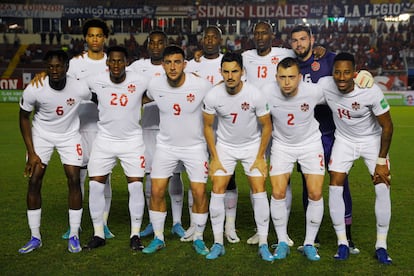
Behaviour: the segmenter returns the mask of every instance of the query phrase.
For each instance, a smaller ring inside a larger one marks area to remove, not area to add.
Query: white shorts
[[[176,171],[177,166],[181,160],[187,172],[191,182],[195,182],[206,183],[208,178],[208,154],[206,149],[206,145],[203,144],[199,146],[183,149],[185,148],[180,148],[157,144],[152,166],[151,178],[157,178],[161,179],[168,178]]]
[[[324,152],[321,140],[313,142],[307,144],[303,146],[287,146],[281,145],[274,141],[273,142],[271,150],[269,176],[285,174],[293,172],[294,165],[297,161],[301,166],[301,170],[304,174],[325,175]]]
[[[260,171],[256,168],[250,171],[250,169],[256,159],[256,158],[260,145],[259,143],[252,145],[248,147],[237,148],[229,147],[219,142],[216,145],[217,154],[221,163],[227,172],[220,170],[217,171],[213,174],[217,176],[233,175],[236,166],[238,161],[240,161],[244,169],[245,175],[254,177],[263,176]]]
[[[87,166],[90,156],[93,145],[93,143],[96,137],[97,133],[97,129],[93,129],[93,128],[89,130],[81,130],[80,133],[82,138],[83,154],[83,160],[82,167]]]
[[[81,139],[81,136],[78,132],[73,135],[59,138],[55,137],[51,138],[51,137],[46,138],[33,133],[32,137],[34,148],[36,153],[40,158],[43,164],[47,165],[55,148],[59,154],[62,164],[69,165],[78,166],[82,166],[83,156],[83,151]]]
[[[330,160],[329,165],[329,171],[339,172],[348,174],[353,165],[354,161],[362,157],[371,175],[374,173],[379,152],[380,148],[381,138],[380,136],[373,136],[369,142],[361,143],[352,143],[340,137],[335,137],[335,141],[333,146]]]
[[[97,136],[93,145],[89,163],[88,164],[88,172],[89,176],[103,176],[111,173],[113,168],[116,164],[118,158],[124,171],[124,172],[127,177],[143,177],[145,173],[145,159],[144,155],[145,149],[143,142],[138,139],[137,140],[121,141],[116,141],[103,139]]]

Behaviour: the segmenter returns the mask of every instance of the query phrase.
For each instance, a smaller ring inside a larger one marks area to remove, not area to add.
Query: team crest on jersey
[[[301,111],[305,112],[309,111],[309,104],[305,103],[304,102],[301,106]]]
[[[241,109],[245,111],[249,110],[250,106],[250,104],[246,102],[245,102],[241,104]]]
[[[129,93],[133,93],[136,92],[136,86],[133,84],[129,84],[128,87],[128,91]]]
[[[187,101],[191,103],[195,100],[195,95],[192,93],[189,94],[185,97],[187,97]]]
[[[75,104],[75,99],[71,98],[70,98],[66,100],[67,105],[71,106]]]
[[[315,71],[319,71],[320,67],[320,63],[316,61],[314,61],[311,65],[312,70]]]
[[[355,110],[355,111],[360,109],[360,104],[358,102],[354,102],[353,104],[352,102],[352,109]]]
[[[275,56],[274,55],[271,59],[272,64],[276,64],[275,65],[279,63],[279,58]]]

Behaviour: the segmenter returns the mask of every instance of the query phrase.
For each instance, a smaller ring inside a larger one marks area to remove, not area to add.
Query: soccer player
[[[145,147],[146,172],[145,176],[145,193],[146,201],[149,211],[151,191],[151,172],[153,156],[155,151],[156,136],[159,132],[159,110],[155,102],[151,102],[144,105],[141,122]],[[141,59],[134,62],[127,69],[150,78],[157,77],[166,74],[161,64],[163,51],[168,43],[168,36],[162,31],[157,30],[151,32],[148,37],[148,47],[149,59]],[[172,233],[176,234],[180,237],[184,236],[185,232],[181,222],[183,202],[183,185],[180,174],[180,166],[177,167],[169,181],[169,192],[171,200],[171,205],[173,221]],[[150,222],[140,234],[141,238],[153,234],[153,228]]]
[[[89,180],[89,209],[94,228],[94,235],[85,248],[90,250],[105,245],[103,214],[105,210],[105,196],[104,191],[107,178],[119,159],[128,183],[129,199],[129,210],[131,223],[130,246],[132,250],[140,250],[144,249],[139,236],[145,204],[143,189],[143,179],[145,172],[145,159],[144,154],[145,148],[142,136],[142,130],[139,122],[141,116],[142,98],[147,87],[148,80],[143,76],[126,71],[127,59],[127,51],[124,47],[114,46],[107,49],[107,65],[110,73],[102,73],[87,79],[91,91],[97,96],[99,115],[98,132],[94,141],[88,166]]]
[[[203,53],[199,61],[193,59],[188,62],[186,69],[187,72],[194,72],[198,75],[210,81],[214,85],[224,80],[223,79],[220,68],[223,55],[220,53],[220,49],[222,41],[222,31],[216,26],[212,25],[206,27],[202,37]],[[225,236],[230,243],[236,243],[240,242],[240,238],[237,236],[235,224],[237,209],[238,193],[235,181],[235,174],[233,174],[228,185],[225,194],[225,208],[226,212],[225,227]],[[194,231],[194,224],[191,224],[190,228],[186,231],[186,235],[181,240],[185,241],[192,239],[192,235]],[[192,202],[191,194],[189,191],[189,202]],[[215,131],[217,128],[216,122],[213,126]],[[191,210],[190,205],[189,208]]]
[[[82,163],[82,144],[79,129],[79,120],[78,111],[81,101],[91,98],[87,85],[67,75],[69,64],[69,57],[63,50],[47,51],[45,57],[47,78],[46,76],[44,85],[39,87],[29,86],[24,90],[20,105],[20,129],[27,151],[27,160],[25,168],[25,175],[29,177],[27,197],[27,214],[29,226],[31,230],[31,240],[19,250],[19,253],[28,253],[42,246],[42,241],[40,232],[42,199],[41,194],[42,181],[49,161],[54,149],[58,151],[66,174],[69,192],[69,219],[70,231],[68,245],[69,252],[76,253],[82,250],[79,240],[79,230],[82,214],[82,199],[79,176]],[[33,111],[34,115],[31,126],[30,116]]]
[[[208,216],[208,202],[205,185],[208,177],[208,156],[206,144],[202,131],[203,127],[201,106],[204,98],[211,85],[208,81],[189,73],[184,72],[186,64],[184,51],[179,47],[174,45],[164,48],[162,64],[166,74],[158,78],[153,78],[150,82],[147,92],[148,98],[155,101],[160,111],[160,131],[157,137],[157,143],[151,171],[152,187],[150,209],[150,218],[154,231],[154,239],[142,252],[147,253],[153,253],[165,247],[164,236],[164,225],[167,212],[166,208],[165,193],[168,183],[168,179],[172,174],[179,161],[183,162],[189,177],[194,200],[192,209],[194,222],[196,227],[193,237],[193,246],[198,254],[207,255],[209,251],[203,240],[203,234]]]
[[[322,77],[332,75],[333,61],[336,55],[331,52],[326,52],[325,55],[317,59],[313,53],[314,37],[309,26],[299,25],[294,27],[291,31],[290,43],[294,52],[299,62],[300,70],[304,81],[310,83],[316,83]],[[315,117],[319,123],[319,128],[322,134],[322,142],[324,150],[325,167],[330,158],[334,137],[335,125],[333,121],[332,112],[326,104],[316,106],[315,111]],[[350,253],[357,254],[360,252],[352,240],[351,232],[352,216],[352,200],[349,188],[348,178],[346,177],[344,184],[344,191],[343,195],[345,204],[345,219],[347,239],[349,244]],[[302,173],[303,195],[303,205],[306,213],[308,205],[308,194],[305,175]],[[303,246],[299,246],[298,250],[303,252]],[[316,243],[320,243],[318,237],[316,237]]]
[[[309,203],[306,213],[306,233],[304,243],[304,253],[310,261],[318,261],[320,257],[314,245],[314,241],[319,229],[323,216],[324,205],[322,194],[322,189],[325,171],[323,149],[319,125],[314,116],[314,110],[316,106],[324,101],[323,92],[317,85],[303,83],[298,61],[293,58],[285,58],[278,63],[277,68],[276,82],[265,85],[262,89],[269,103],[273,122],[273,140],[270,158],[270,169],[269,173],[272,186],[272,196],[270,206],[272,219],[278,238],[278,244],[274,254],[275,259],[285,259],[290,251],[288,243],[287,226],[287,219],[286,192],[294,165],[297,161],[301,165],[308,189]]]
[[[210,167],[210,173],[213,184],[210,205],[210,215],[214,236],[214,243],[206,259],[215,259],[225,254],[223,239],[223,233],[225,213],[225,207],[224,200],[226,188],[235,169],[238,160],[242,163],[252,192],[254,215],[259,236],[259,253],[264,261],[273,261],[273,256],[269,251],[267,241],[269,222],[269,205],[266,192],[265,181],[267,174],[267,165],[265,157],[265,152],[271,136],[271,122],[267,102],[259,90],[251,84],[241,80],[243,73],[243,66],[242,55],[235,53],[226,53],[223,57],[221,63],[221,73],[225,82],[215,86],[207,95],[204,100],[203,114],[204,122],[204,133],[211,156]],[[213,125],[217,116],[218,121],[216,145]]]
[[[393,132],[393,125],[389,109],[389,105],[379,87],[375,85],[371,88],[362,89],[355,85],[354,81],[355,69],[355,63],[354,56],[348,53],[340,53],[334,58],[333,78],[321,79],[320,83],[325,89],[325,99],[332,111],[336,128],[335,133],[335,139],[329,164],[330,181],[329,194],[329,206],[331,219],[338,239],[338,250],[335,259],[344,260],[349,257],[349,246],[344,219],[345,207],[342,194],[344,182],[355,160],[362,156],[371,176],[375,189],[375,212],[377,224],[376,256],[381,264],[391,264],[392,261],[387,252],[387,236],[391,215],[390,185],[391,181],[388,154]]]
[[[279,61],[287,57],[295,57],[294,52],[290,49],[278,47],[272,47],[272,42],[274,35],[271,24],[267,22],[259,22],[254,26],[253,33],[253,40],[256,48],[254,49],[243,52],[243,63],[245,68],[246,80],[260,89],[266,83],[274,82],[276,73],[276,67]],[[290,186],[289,185],[287,195],[288,197],[287,202],[288,216],[290,212],[292,199]],[[248,244],[257,244],[259,241],[259,237],[257,233],[251,237],[247,241]],[[293,242],[289,237],[289,245],[293,247]]]

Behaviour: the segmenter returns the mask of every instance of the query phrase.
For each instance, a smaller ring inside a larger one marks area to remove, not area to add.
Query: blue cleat
[[[392,260],[389,256],[386,249],[384,248],[378,248],[376,251],[376,257],[379,262],[379,263],[388,265],[391,264],[392,264]]]
[[[225,253],[225,249],[223,245],[218,243],[214,243],[209,253],[206,255],[206,259],[212,260],[224,255]]]
[[[175,223],[177,224],[174,224],[171,230],[171,233],[174,234],[178,235],[180,238],[185,236],[185,231],[181,224],[179,223]]]
[[[62,234],[61,238],[65,240],[68,240],[70,235],[70,226],[64,234]]]
[[[72,253],[77,253],[82,251],[82,248],[80,244],[79,238],[77,236],[73,236],[69,239],[68,244],[68,251]]]
[[[115,237],[115,236],[109,229],[107,225],[104,225],[104,231],[105,239],[110,239]]]
[[[209,250],[206,246],[203,240],[199,239],[198,239],[194,241],[193,242],[193,247],[197,253],[201,255],[205,255],[209,254]]]
[[[335,259],[340,260],[345,260],[349,258],[349,247],[347,245],[341,244],[340,244],[337,252],[334,256]]]
[[[260,257],[261,255],[262,260],[271,262],[274,261],[274,257],[270,252],[268,247],[267,244],[263,244],[259,246],[259,250],[258,253]]]
[[[290,251],[289,245],[285,242],[279,242],[276,248],[274,253],[273,258],[277,260],[278,259],[284,259],[289,255]]]
[[[160,250],[166,247],[165,242],[157,238],[154,238],[149,245],[143,249],[142,250],[143,253],[150,254],[155,253],[155,252]]]
[[[149,223],[144,230],[140,232],[140,237],[142,238],[153,234],[154,232],[153,233],[153,228],[151,223]]]
[[[308,244],[303,247],[303,254],[309,259],[307,260],[315,261],[319,261],[320,259],[320,255],[319,255],[317,250],[315,246]]]
[[[31,237],[31,240],[27,243],[21,248],[18,251],[19,253],[24,254],[29,253],[36,249],[40,248],[42,245],[42,241],[34,237]]]

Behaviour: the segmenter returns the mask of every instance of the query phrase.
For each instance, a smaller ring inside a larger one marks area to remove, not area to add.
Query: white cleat
[[[195,225],[191,225],[185,232],[184,236],[180,238],[180,241],[185,242],[193,242],[193,237],[195,230]]]
[[[226,231],[225,233],[226,239],[227,237],[228,242],[232,243],[236,243],[240,242],[240,238],[237,235],[235,230],[229,230],[231,231]]]
[[[259,243],[259,236],[257,232],[247,240],[247,244],[254,245]]]

